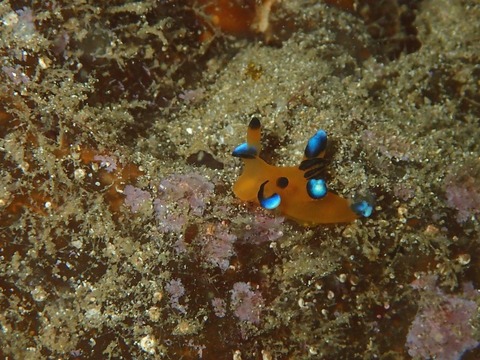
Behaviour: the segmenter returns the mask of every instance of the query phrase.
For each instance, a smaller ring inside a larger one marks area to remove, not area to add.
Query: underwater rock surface
[[[39,1],[27,2],[0,0],[0,357],[27,359],[150,359],[403,359],[426,356],[448,359],[480,359],[478,310],[480,282],[480,60],[480,5],[475,0],[371,1],[186,1]],[[369,197],[376,205],[371,217],[343,224],[306,227],[236,198],[231,188],[242,171],[242,163],[230,154],[245,138],[245,129],[253,115],[261,119],[264,131],[262,155],[267,163],[295,167],[302,159],[305,142],[320,128],[327,132],[328,189],[347,199]],[[428,322],[442,309],[441,320],[454,316],[457,321]],[[427,329],[448,335],[447,343]]]

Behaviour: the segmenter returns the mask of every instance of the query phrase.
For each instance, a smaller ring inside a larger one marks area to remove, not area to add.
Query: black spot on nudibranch
[[[249,128],[250,128],[254,130],[258,129],[262,126],[261,125],[260,121],[258,117],[252,117],[252,118],[249,124]]]
[[[289,183],[289,182],[288,178],[284,177],[279,177],[276,182],[276,184],[278,187],[283,189],[287,187]]]

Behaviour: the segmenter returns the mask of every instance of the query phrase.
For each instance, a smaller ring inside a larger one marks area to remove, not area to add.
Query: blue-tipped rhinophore
[[[368,202],[364,200],[355,203],[351,205],[351,209],[358,215],[365,217],[368,217],[372,214],[373,210],[373,205]]]
[[[257,149],[254,147],[245,142],[241,144],[234,149],[232,153],[233,156],[242,158],[251,159],[255,158],[257,155]]]
[[[276,208],[280,205],[281,201],[281,198],[279,194],[275,193],[268,197],[264,197],[264,188],[268,180],[261,184],[261,185],[257,195],[258,200],[261,206],[266,209],[271,210]]]
[[[306,158],[308,158],[308,159],[317,157],[320,153],[326,149],[327,141],[327,133],[323,130],[319,130],[316,134],[309,139],[304,153]]]
[[[327,193],[327,188],[325,180],[321,179],[310,179],[307,181],[306,188],[307,192],[310,197],[314,199],[319,199],[324,197]]]

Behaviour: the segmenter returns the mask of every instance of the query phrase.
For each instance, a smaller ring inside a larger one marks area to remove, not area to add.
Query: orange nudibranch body
[[[261,128],[260,121],[256,118],[252,118],[247,131],[247,142],[240,145],[235,149],[232,155],[241,158],[244,162],[243,172],[234,185],[233,190],[236,196],[242,200],[254,202],[267,209],[277,209],[282,214],[304,225],[351,222],[361,216],[370,216],[373,207],[366,201],[361,201],[353,204],[348,200],[327,190],[326,184],[322,177],[326,164],[323,158],[325,152],[327,136],[323,130],[318,131],[307,143],[304,159],[297,167],[279,167],[268,164],[258,156],[261,150]]]

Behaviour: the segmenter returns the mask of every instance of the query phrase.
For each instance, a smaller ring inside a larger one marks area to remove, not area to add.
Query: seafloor
[[[0,357],[7,359],[352,359],[478,359],[480,283],[480,3],[476,0],[241,1],[209,0],[156,1],[51,1],[0,1],[0,292]],[[230,152],[244,140],[251,116],[259,117],[263,126],[263,158],[276,165],[298,165],[307,139],[321,127],[329,133],[327,187],[345,198],[366,199],[375,204],[372,216],[349,223],[306,227],[236,198],[231,189],[243,166]]]

